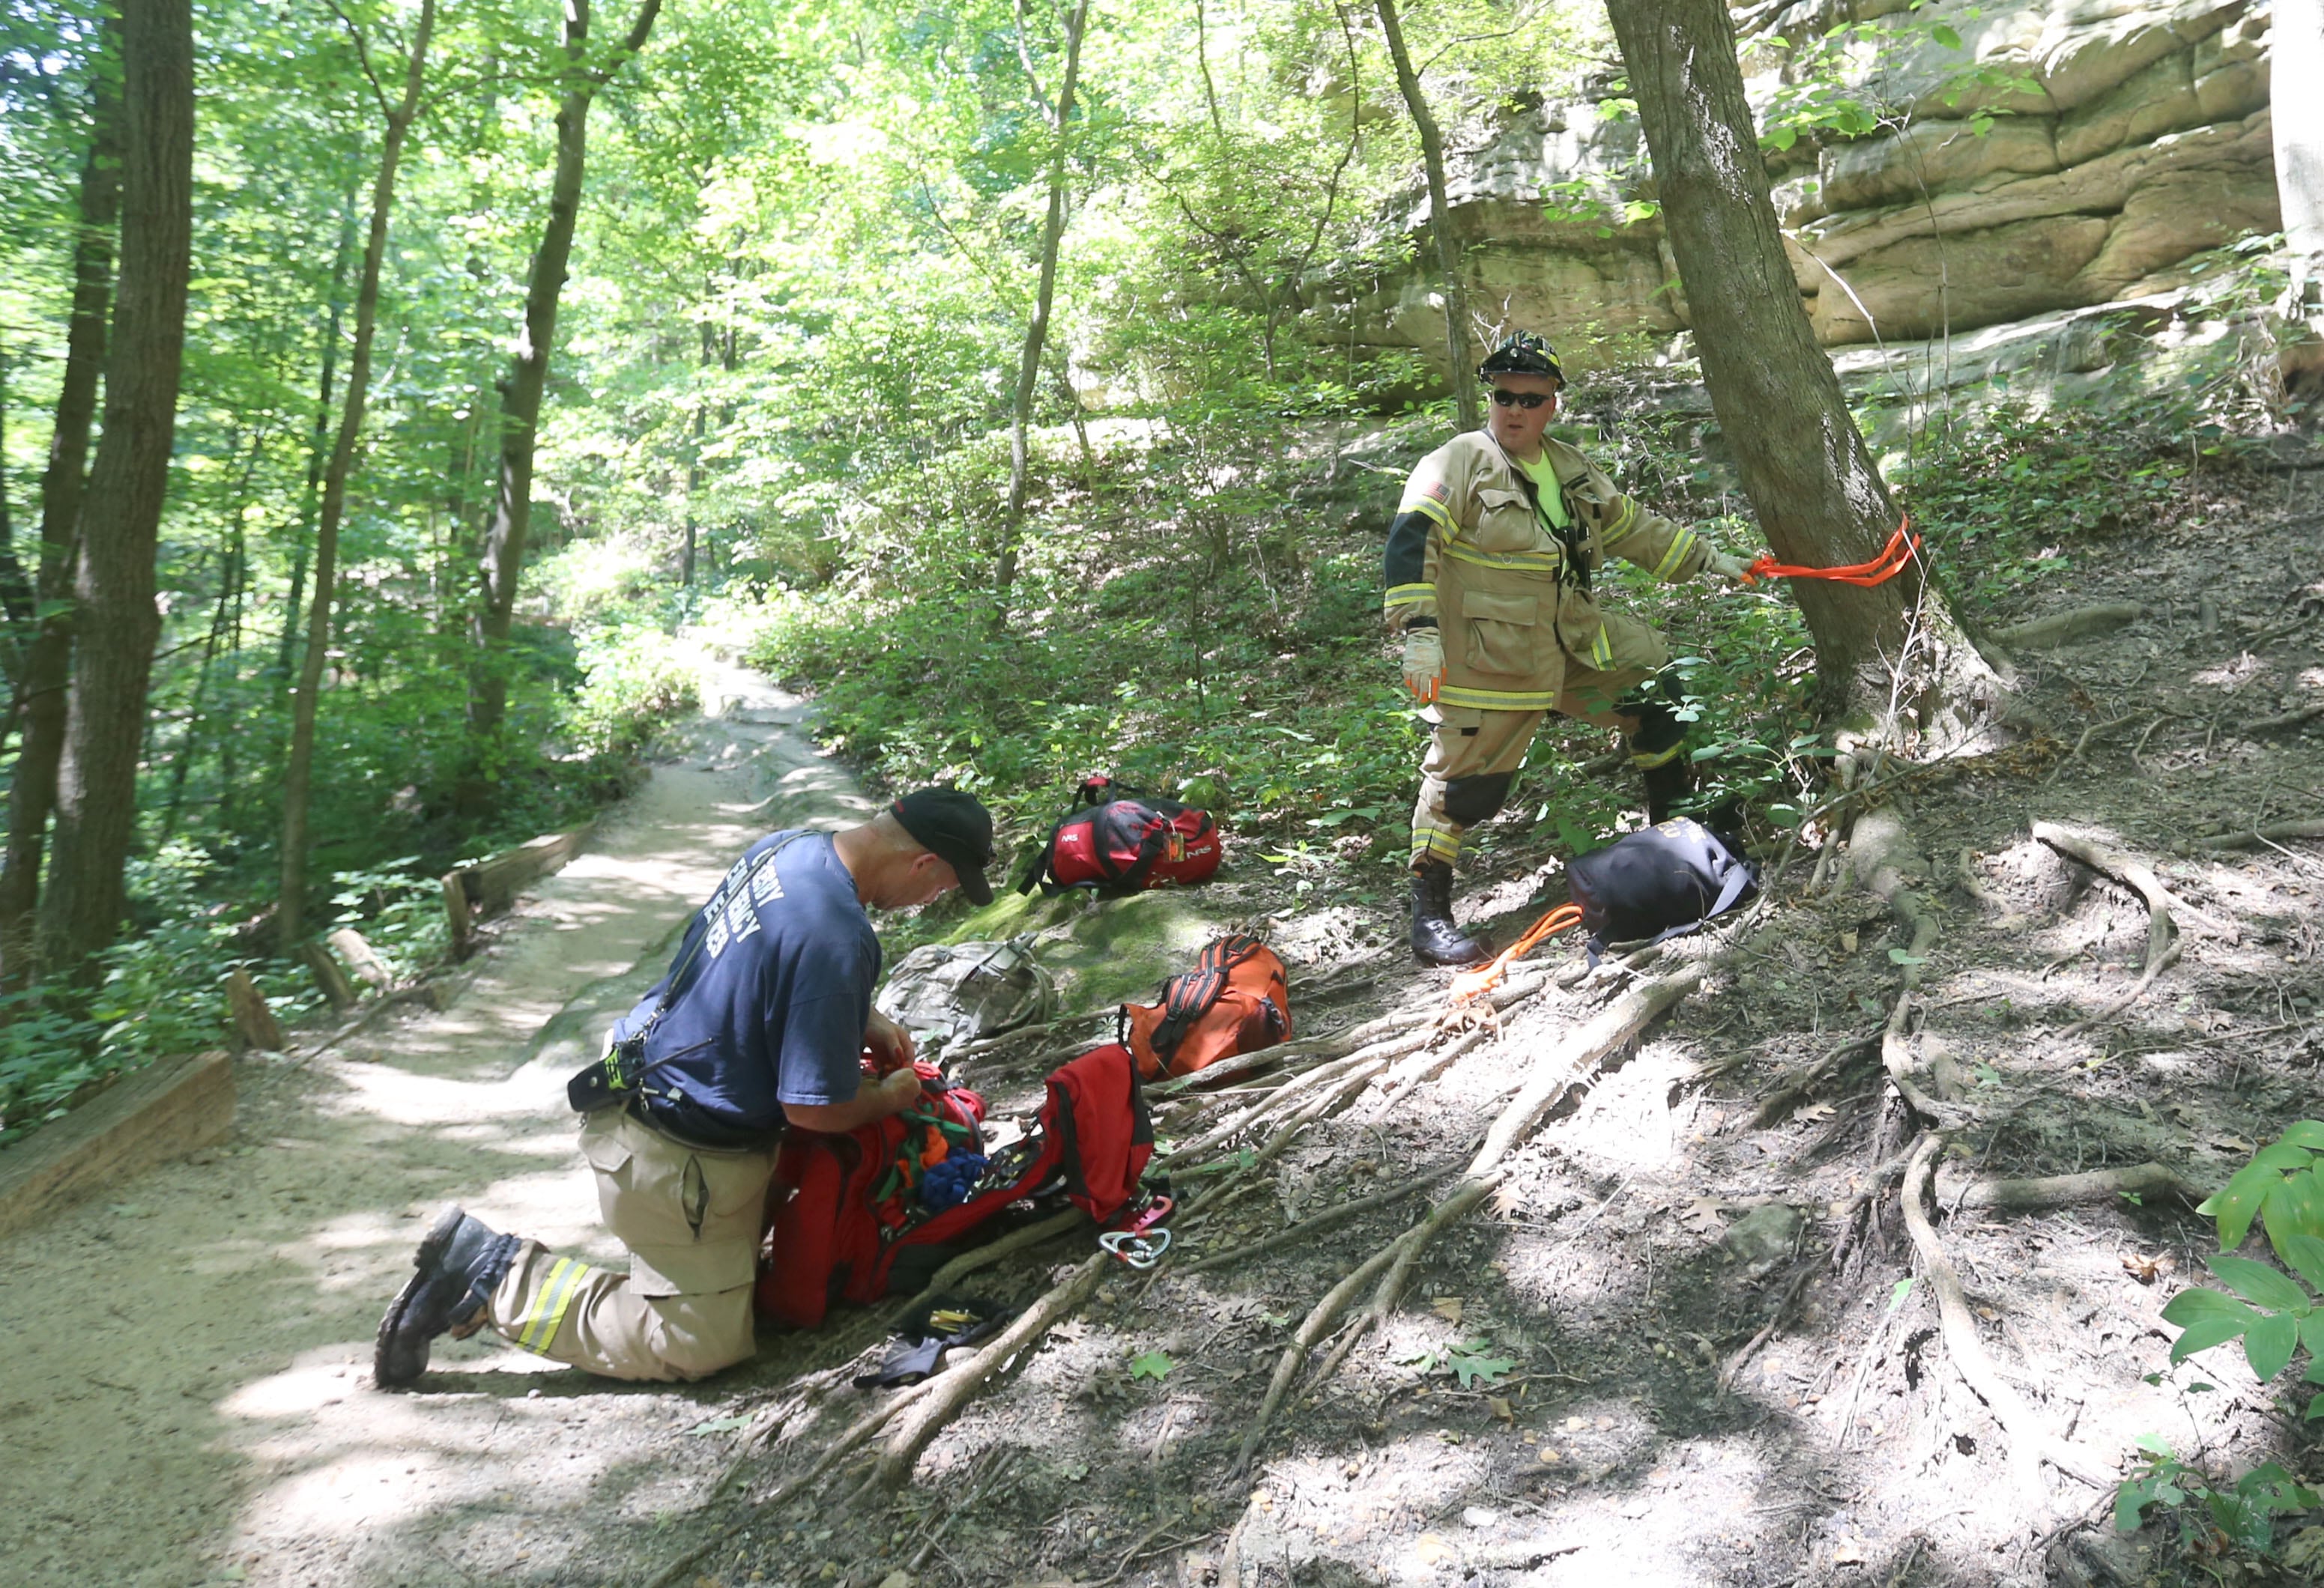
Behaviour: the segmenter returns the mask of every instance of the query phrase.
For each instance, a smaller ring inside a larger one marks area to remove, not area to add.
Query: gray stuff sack
[[[1033,957],[1030,934],[1009,941],[924,945],[899,960],[875,996],[875,1006],[911,1032],[924,1059],[935,1060],[970,1042],[1049,1017],[1056,1001],[1052,978]]]

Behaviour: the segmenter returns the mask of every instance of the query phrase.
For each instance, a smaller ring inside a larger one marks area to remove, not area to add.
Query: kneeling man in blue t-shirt
[[[669,974],[614,1027],[595,1106],[582,1116],[581,1147],[595,1173],[606,1225],[632,1253],[627,1275],[550,1253],[536,1241],[495,1232],[456,1207],[441,1217],[419,1247],[415,1273],[388,1310],[378,1332],[374,1379],[382,1388],[409,1385],[423,1372],[436,1336],[465,1336],[487,1325],[528,1350],[611,1377],[647,1380],[696,1379],[753,1354],[752,1292],[766,1190],[784,1126],[842,1133],[906,1109],[920,1096],[910,1036],[872,1006],[882,956],[865,910],[925,904],[956,885],[976,904],[991,902],[991,817],[973,796],[945,787],[910,793],[866,823],[838,832],[779,831],[751,846],[689,925]],[[863,1050],[870,1049],[880,1075],[864,1073]]]

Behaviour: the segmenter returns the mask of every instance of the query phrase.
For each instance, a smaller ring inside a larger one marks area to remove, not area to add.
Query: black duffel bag
[[[1593,961],[1608,942],[1664,940],[1691,932],[1756,894],[1757,877],[1753,867],[1727,841],[1694,820],[1678,817],[1625,836],[1612,844],[1567,862],[1570,898],[1580,908]]]

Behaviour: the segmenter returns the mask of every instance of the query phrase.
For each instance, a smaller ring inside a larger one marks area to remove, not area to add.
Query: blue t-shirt
[[[862,1040],[881,963],[879,941],[827,833],[784,833],[765,837],[748,849],[690,924],[667,976],[613,1028],[615,1042],[643,1026],[676,978],[678,990],[645,1043],[650,1117],[680,1135],[711,1145],[757,1144],[781,1132],[784,1104],[824,1105],[847,1103],[858,1090]]]

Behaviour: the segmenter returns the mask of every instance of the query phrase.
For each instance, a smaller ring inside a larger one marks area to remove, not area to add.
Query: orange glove
[[[1418,704],[1428,705],[1435,702],[1445,673],[1441,635],[1435,627],[1416,627],[1405,631],[1401,676]]]

